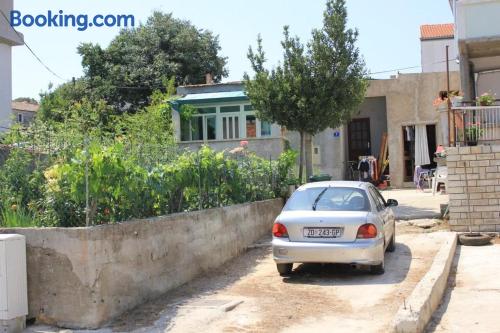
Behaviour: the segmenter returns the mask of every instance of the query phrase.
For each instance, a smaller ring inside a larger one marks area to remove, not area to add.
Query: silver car
[[[279,274],[285,276],[292,272],[293,263],[339,263],[369,266],[372,273],[377,274],[384,274],[384,255],[386,250],[391,252],[395,250],[395,219],[391,207],[399,205],[396,200],[390,199],[386,202],[377,189],[371,183],[340,181],[330,181],[305,184],[297,189],[288,201],[273,225],[273,239],[272,243],[273,255]]]

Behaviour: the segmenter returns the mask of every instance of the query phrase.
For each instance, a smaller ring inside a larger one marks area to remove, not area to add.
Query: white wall
[[[500,25],[497,23],[500,16],[500,0],[461,0],[456,3],[456,18],[457,36],[459,40],[480,38],[487,37],[500,36]]]
[[[9,126],[11,119],[12,110],[11,109],[12,90],[11,81],[12,77],[11,60],[11,47],[8,45],[0,43],[0,132],[5,131],[5,127]]]
[[[10,26],[5,19],[0,17],[0,132],[5,131],[5,127],[8,127],[10,123],[11,113],[12,85],[11,87],[12,75],[11,62],[12,64],[11,46],[16,45],[22,45],[22,35],[18,35]],[[13,0],[0,0],[0,9],[8,15],[13,7]]]
[[[456,44],[452,38],[448,39],[425,40],[421,41],[421,60],[422,72],[426,73],[431,72],[446,72],[446,45],[450,46],[449,47],[450,71],[459,71],[459,65],[455,60],[458,54]]]

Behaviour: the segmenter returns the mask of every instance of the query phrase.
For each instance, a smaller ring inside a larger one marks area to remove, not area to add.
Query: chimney
[[[213,78],[211,73],[206,73],[206,84],[212,84],[214,83]]]

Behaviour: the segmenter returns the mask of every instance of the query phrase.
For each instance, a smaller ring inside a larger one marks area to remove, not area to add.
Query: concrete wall
[[[281,210],[283,203],[281,199],[266,201],[134,221],[117,224],[86,228],[0,229],[0,233],[15,233],[25,235],[27,243],[29,309],[29,318],[36,318],[41,322],[72,328],[97,328],[123,312],[189,281],[198,275],[217,267],[244,251],[251,244],[270,231],[274,220]]]
[[[34,121],[36,114],[35,112],[25,111],[21,110],[17,110],[13,109],[12,112],[12,118],[14,122],[18,122],[19,117],[20,113],[22,116],[23,122],[22,120],[22,125],[27,126],[31,124]]]
[[[450,226],[452,231],[468,231],[470,226],[473,231],[495,231],[500,232],[500,146],[477,146],[473,147],[447,148],[448,181],[447,190],[450,202]]]
[[[371,147],[372,155],[377,156],[379,155],[381,144],[382,134],[387,131],[387,118],[386,103],[385,96],[380,97],[367,97],[361,106],[359,114],[352,119],[366,118],[370,118],[370,135]]]
[[[437,144],[442,144],[442,138],[440,126],[438,125],[439,119],[439,115],[432,103],[437,96],[439,91],[446,90],[446,73],[419,73],[417,74],[407,74],[399,75],[397,79],[381,80],[375,80],[371,81],[366,96],[369,97],[376,97],[385,96],[387,108],[387,122],[389,153],[389,163],[391,178],[391,185],[397,187],[403,187],[403,144],[402,127],[407,125],[424,124],[436,124],[437,136]],[[458,90],[460,86],[459,73],[453,71],[450,75],[450,90]]]
[[[313,139],[313,166],[315,174],[325,173],[331,175],[333,180],[341,180],[345,179],[346,165],[348,158],[348,131],[347,126],[341,126],[340,128],[334,129],[329,128],[317,134]],[[370,118],[370,129],[372,148],[373,155],[378,155],[380,148],[382,133],[387,131],[387,122],[385,97],[367,97],[360,108],[360,110],[353,118]],[[298,132],[288,131],[285,138],[290,141],[292,148],[298,151],[300,146],[300,137]],[[318,148],[318,156],[315,156],[314,148]]]
[[[426,124],[436,124],[436,134],[437,144],[442,144],[441,127],[439,123],[439,113],[432,104],[440,90],[447,90],[446,73],[428,73],[403,74],[394,79],[376,80],[371,80],[366,95],[365,101],[360,108],[360,112],[352,118],[371,118],[371,130],[372,152],[375,156],[379,155],[381,136],[381,132],[386,130],[388,134],[389,156],[389,163],[392,187],[404,187],[403,178],[404,174],[403,163],[403,146],[402,127],[407,125]],[[314,165],[315,173],[323,172],[332,175],[334,179],[344,179],[348,152],[347,131],[347,126],[337,129],[328,129],[316,135],[312,144],[319,147],[321,154],[320,159],[322,164]],[[458,90],[460,86],[459,72],[450,72],[450,90]],[[298,133],[292,132],[287,132],[286,137],[294,149],[298,149],[300,141]],[[333,132],[339,132],[339,137],[334,136]]]
[[[448,39],[421,40],[421,58],[422,72],[426,73],[429,72],[446,72],[446,46],[449,45],[449,59],[451,60],[449,63],[450,71],[459,71],[459,65],[455,60],[458,55],[457,45],[454,38]]]
[[[259,157],[277,159],[284,149],[284,140],[279,137],[275,138],[246,138],[234,140],[226,140],[216,141],[218,140],[203,142],[177,142],[178,146],[182,149],[185,148],[196,152],[202,145],[208,144],[213,149],[217,151],[231,150],[240,146],[240,141],[248,141],[248,150],[255,152]]]

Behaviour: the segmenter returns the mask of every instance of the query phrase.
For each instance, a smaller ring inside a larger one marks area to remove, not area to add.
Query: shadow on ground
[[[440,216],[439,212],[431,208],[426,208],[411,206],[403,204],[399,204],[397,207],[393,207],[392,209],[394,213],[396,220],[422,219],[423,218],[436,218]]]
[[[140,305],[133,309],[125,313],[106,327],[114,332],[164,332],[170,327],[171,323],[176,316],[180,307],[193,300],[193,298],[197,298],[214,294],[219,290],[223,289],[255,271],[258,263],[268,256],[271,252],[270,245],[249,250],[238,257],[231,260],[221,267],[206,273],[192,281],[160,296],[156,299]],[[268,239],[260,241],[269,243]]]
[[[385,273],[382,275],[372,275],[367,267],[355,268],[350,265],[330,264],[312,264],[314,263],[301,264],[293,270],[290,276],[283,279],[283,282],[294,284],[306,284],[328,286],[355,285],[366,285],[389,284],[399,283],[404,281],[409,271],[412,258],[412,253],[409,247],[404,244],[397,243],[395,252],[391,253],[387,252],[385,256]]]
[[[434,313],[431,319],[426,328],[425,333],[431,333],[435,332],[441,322],[443,316],[446,312],[451,298],[451,294],[456,286],[456,278],[458,266],[458,263],[460,259],[461,246],[459,244],[456,249],[450,272],[448,279],[448,286],[443,296],[441,303]]]

